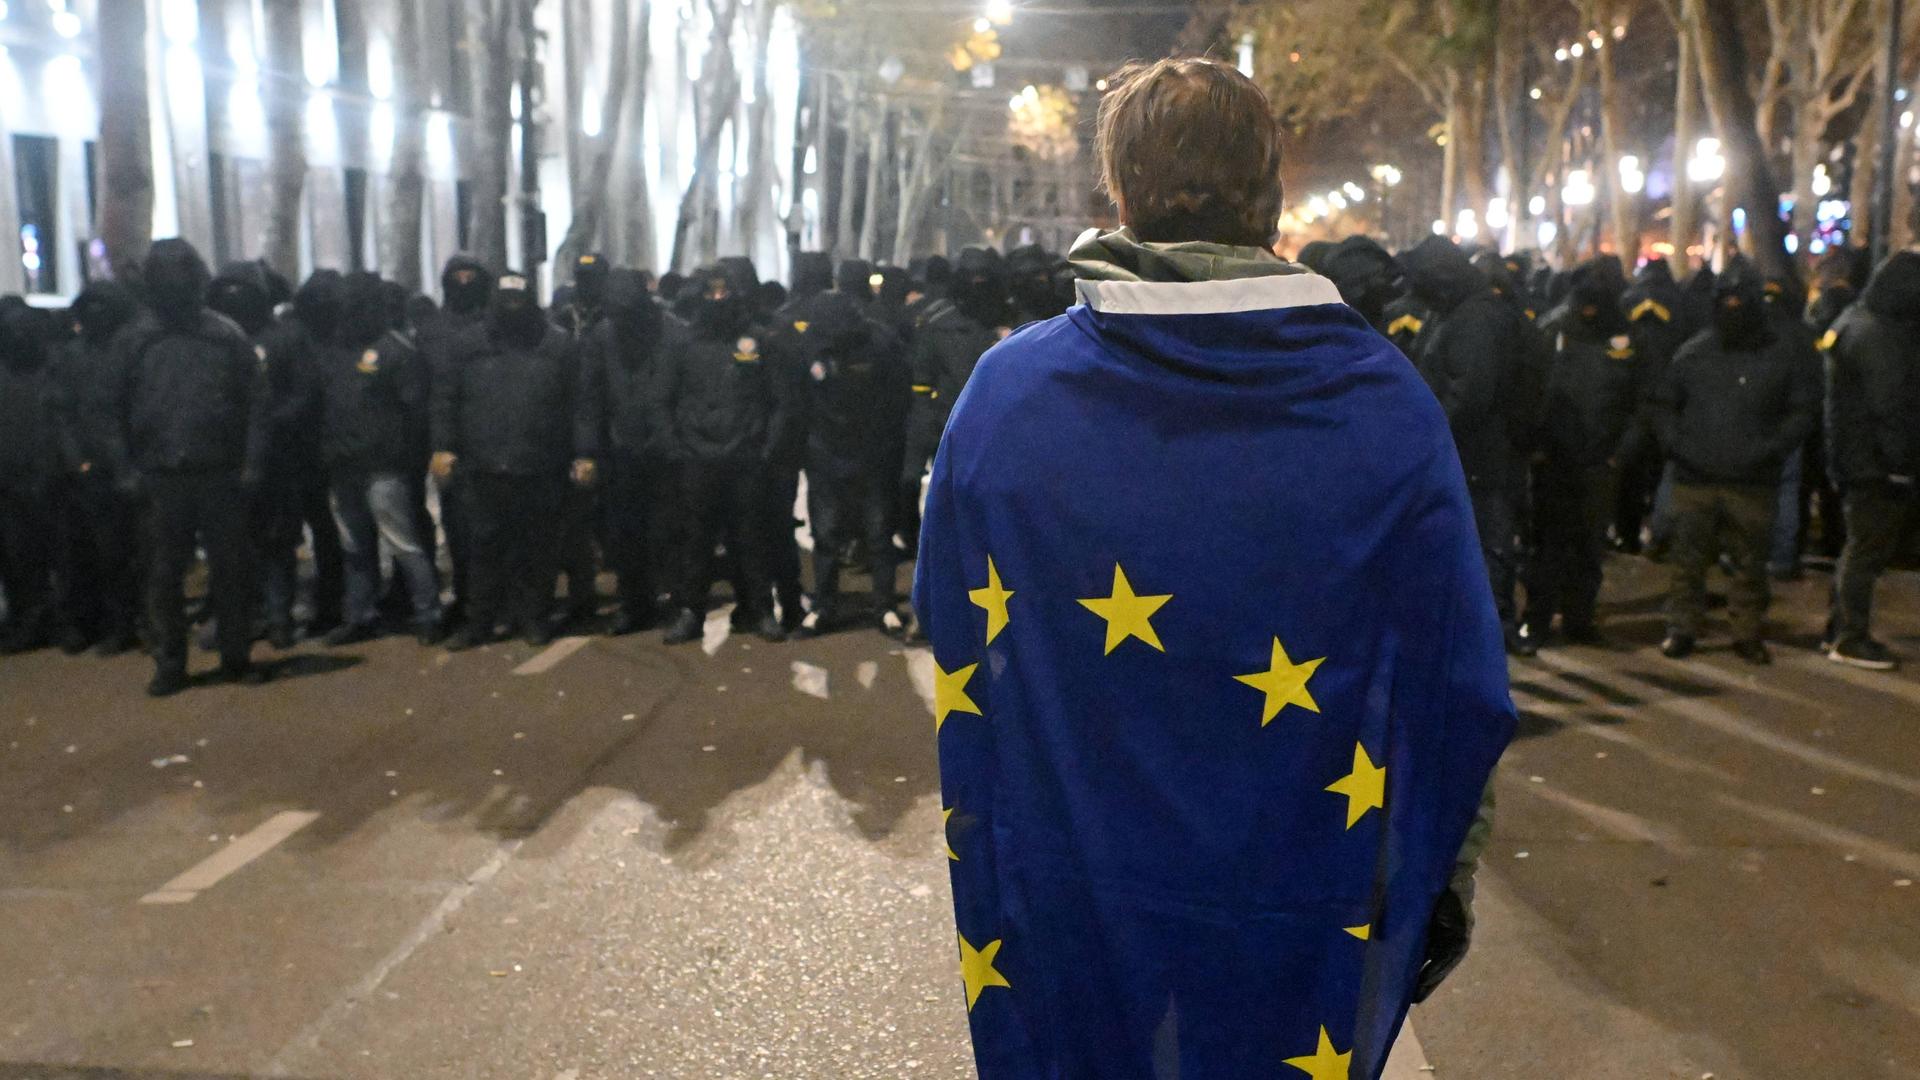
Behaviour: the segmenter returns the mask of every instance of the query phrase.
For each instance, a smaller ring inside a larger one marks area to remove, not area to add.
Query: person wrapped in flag
[[[1267,250],[1280,205],[1278,125],[1262,92],[1230,66],[1184,58],[1125,70],[1102,102],[1098,139],[1106,182],[1125,228],[1077,245],[1078,304],[1065,315],[1026,327],[988,353],[955,406],[932,472],[914,600],[936,662],[934,705],[961,974],[979,1073],[984,1080],[1377,1079],[1411,1002],[1430,991],[1465,954],[1472,868],[1487,822],[1482,793],[1514,727],[1502,641],[1455,445],[1437,402],[1406,359],[1341,301],[1333,283],[1277,259]]]

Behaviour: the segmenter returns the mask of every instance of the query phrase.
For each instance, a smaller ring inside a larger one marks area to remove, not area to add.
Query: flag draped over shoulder
[[[1180,283],[1081,282],[1081,303],[1064,316],[1023,330],[987,354],[956,406],[932,475],[915,597],[936,663],[935,709],[961,972],[980,1074],[985,1080],[1377,1078],[1408,1005],[1429,920],[1513,723],[1502,643],[1456,453],[1444,416],[1409,363],[1343,304],[1325,278],[1294,275]]]

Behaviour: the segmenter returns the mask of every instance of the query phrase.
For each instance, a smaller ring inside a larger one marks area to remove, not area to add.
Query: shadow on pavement
[[[245,1074],[179,1071],[137,1068],[132,1069],[98,1066],[82,1066],[0,1062],[0,1080],[250,1080]]]

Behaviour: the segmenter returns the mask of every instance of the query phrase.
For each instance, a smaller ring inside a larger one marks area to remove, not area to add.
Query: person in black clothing
[[[186,686],[187,628],[182,586],[198,543],[206,552],[210,573],[210,601],[217,620],[222,673],[231,681],[260,682],[266,675],[250,662],[252,596],[247,535],[249,502],[265,476],[269,397],[261,352],[237,326],[204,306],[210,276],[204,261],[186,240],[156,241],[145,260],[143,276],[150,310],[116,338],[113,369],[122,443],[112,454],[123,491],[144,491],[148,499],[151,563],[146,583],[156,671],[148,692],[158,697],[174,693]]]
[[[765,452],[765,477],[757,487],[762,506],[756,517],[761,526],[766,582],[779,606],[779,622],[786,633],[798,628],[805,613],[795,510],[799,500],[800,473],[805,458],[805,429],[800,370],[792,353],[771,344],[769,329],[755,307],[760,282],[753,262],[743,256],[719,259],[718,271],[732,283],[733,295],[743,298],[751,335],[763,346],[763,365],[771,393],[777,398]],[[735,629],[750,629],[752,611],[735,609]],[[861,289],[871,289],[865,280],[872,277],[871,265],[860,262],[863,272]],[[843,263],[842,274],[850,272]]]
[[[1672,659],[1683,658],[1693,652],[1706,612],[1706,574],[1723,552],[1734,566],[1729,606],[1736,655],[1755,665],[1771,662],[1763,637],[1768,591],[1766,560],[1783,463],[1806,439],[1819,405],[1818,377],[1806,366],[1792,341],[1780,337],[1772,324],[1759,278],[1745,260],[1736,260],[1716,279],[1714,325],[1684,345],[1655,391],[1655,428],[1675,472],[1672,502],[1675,524],[1674,576],[1668,602],[1668,633],[1661,650]]]
[[[1829,660],[1873,670],[1890,670],[1898,665],[1893,654],[1870,634],[1874,586],[1891,561],[1903,535],[1920,517],[1920,338],[1920,254],[1900,252],[1889,257],[1874,274],[1860,302],[1843,313],[1820,342],[1825,356],[1827,459],[1831,476],[1843,492],[1847,527],[1846,544],[1837,567],[1827,645]]]
[[[1508,429],[1515,406],[1510,393],[1522,383],[1525,327],[1513,310],[1496,296],[1488,281],[1459,247],[1443,237],[1430,237],[1398,259],[1415,300],[1429,312],[1411,346],[1414,363],[1448,415],[1474,507],[1491,584],[1511,650],[1525,650],[1514,624],[1517,519],[1511,490],[1514,448]]]
[[[472,587],[465,626],[448,644],[456,652],[491,640],[504,615],[530,645],[544,646],[554,634],[549,618],[562,504],[571,464],[574,483],[592,483],[593,464],[576,456],[578,369],[576,345],[567,335],[548,324],[527,277],[511,272],[499,278],[483,325],[470,328],[450,345],[447,373],[432,386],[433,472],[442,479],[461,474],[469,504],[473,546]]]
[[[791,305],[783,312],[775,333],[776,346],[792,357],[805,374],[807,424],[805,458],[809,516],[813,540],[814,595],[801,631],[810,635],[835,630],[844,616],[840,594],[841,553],[858,533],[872,577],[876,618],[894,610],[897,554],[892,541],[892,494],[899,467],[893,430],[897,425],[896,403],[906,380],[899,340],[869,312],[882,301],[863,303],[859,296],[837,290]]]
[[[1008,287],[1013,308],[1011,324],[1015,327],[1052,318],[1063,313],[1072,302],[1070,297],[1063,302],[1055,285],[1053,271],[1058,260],[1038,245],[1027,245],[1013,250],[1007,256]]]
[[[417,324],[416,342],[427,369],[430,401],[436,387],[455,378],[458,360],[452,346],[464,335],[484,322],[496,279],[481,262],[467,255],[455,255],[446,262],[441,278],[443,305],[433,317]],[[470,571],[473,549],[464,475],[457,472],[434,478],[451,567],[451,601],[445,616],[449,625],[462,621],[470,593]]]
[[[1687,336],[1679,318],[1683,305],[1681,292],[1665,259],[1653,259],[1641,268],[1619,302],[1642,373],[1642,385],[1649,393]],[[1636,409],[1626,457],[1621,462],[1619,489],[1613,519],[1614,546],[1631,555],[1642,551],[1641,534],[1651,512],[1665,462],[1653,437],[1649,400],[1644,397]]]
[[[414,632],[423,646],[439,642],[441,611],[438,580],[430,559],[431,544],[421,533],[410,475],[418,463],[415,435],[427,412],[427,384],[416,353],[403,341],[390,336],[391,320],[383,283],[370,273],[349,274],[343,285],[343,311],[333,341],[320,349],[319,364],[322,429],[321,450],[330,480],[333,512],[346,562],[345,619],[326,641],[336,647],[369,639],[378,633],[381,540],[391,549],[397,573],[405,582]]]
[[[94,642],[97,655],[113,657],[136,645],[140,603],[139,506],[120,487],[115,449],[120,443],[112,366],[114,337],[140,313],[132,293],[114,282],[95,282],[81,292],[71,309],[78,333],[54,357],[53,375],[57,396],[55,435],[65,479],[56,536],[56,579],[62,587],[61,605],[73,625]]]
[[[1527,602],[1520,635],[1535,647],[1545,643],[1557,614],[1568,642],[1584,645],[1602,644],[1595,616],[1608,528],[1615,510],[1621,463],[1632,455],[1633,421],[1643,397],[1643,371],[1620,306],[1618,260],[1607,256],[1576,271],[1567,305],[1548,316],[1546,327],[1554,343],[1533,479],[1533,526],[1537,542],[1526,579]]]
[[[1365,235],[1355,235],[1340,241],[1325,254],[1320,272],[1334,282],[1346,304],[1360,314],[1379,332],[1387,331],[1386,307],[1396,296],[1392,256],[1378,243]]]
[[[71,653],[85,649],[84,639],[72,648],[78,630],[69,624],[70,610],[55,603],[54,556],[57,481],[62,470],[56,449],[55,386],[49,359],[54,331],[46,313],[15,301],[0,309],[0,562],[10,623],[0,635],[0,652],[22,652],[45,645],[57,621],[61,645]]]
[[[968,247],[959,254],[947,298],[930,303],[917,321],[909,354],[909,368],[913,398],[901,483],[911,488],[915,496],[942,435],[949,412],[984,352],[1010,333],[1005,266],[999,255],[991,249]]]
[[[604,505],[608,527],[608,560],[617,575],[620,607],[609,631],[616,636],[651,628],[657,620],[657,569],[665,553],[668,522],[661,510],[671,479],[661,448],[663,433],[655,427],[660,411],[656,402],[662,370],[687,346],[688,329],[653,299],[643,275],[633,270],[615,270],[608,276],[605,317],[583,340],[580,368],[584,442],[578,449],[581,457],[594,460],[604,478]]]
[[[679,612],[664,639],[672,646],[701,637],[716,547],[724,541],[732,555],[737,622],[750,626],[769,642],[785,639],[785,629],[768,608],[766,499],[771,457],[791,420],[792,397],[778,385],[778,360],[765,352],[764,335],[751,319],[751,279],[737,267],[700,274],[696,282],[701,298],[694,304],[692,333],[684,348],[662,359],[654,425],[664,452],[679,471],[685,529],[673,601]]]
[[[582,337],[603,318],[608,275],[611,268],[604,255],[594,253],[579,256],[574,260],[571,287],[564,300],[556,293],[552,314],[554,324],[576,339]]]
[[[575,484],[564,488],[558,569],[567,582],[567,623],[584,629],[598,617],[597,577],[599,566],[595,540],[599,531],[600,493],[596,484]],[[579,344],[605,321],[607,285],[611,268],[603,254],[586,254],[575,259],[572,284],[554,294],[553,323]]]
[[[1863,248],[1842,246],[1829,249],[1815,266],[1815,295],[1806,312],[1804,320],[1815,342],[1822,341],[1844,311],[1859,300],[1873,268],[1867,251]],[[1822,557],[1837,560],[1842,553],[1846,538],[1843,496],[1828,464],[1828,441],[1823,408],[1820,428],[1807,445],[1805,485],[1811,510],[1818,513],[1819,539],[1813,550]]]

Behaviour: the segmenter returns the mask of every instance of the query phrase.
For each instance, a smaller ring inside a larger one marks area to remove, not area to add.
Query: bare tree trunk
[[[1623,149],[1621,135],[1626,123],[1615,71],[1616,48],[1599,49],[1596,57],[1602,114],[1602,137],[1605,159],[1603,169],[1610,194],[1610,225],[1616,256],[1630,276],[1637,262],[1640,233],[1634,195],[1626,191],[1619,168]],[[1613,25],[1613,12],[1604,4],[1599,7],[1597,26],[1606,27]]]
[[[612,256],[622,265],[652,270],[658,260],[650,181],[644,159],[638,148],[643,144],[651,67],[651,2],[640,0],[631,49],[638,62],[628,78],[627,100],[621,114],[624,133],[620,139],[630,152],[613,154],[612,205],[620,208],[608,232]]]
[[[696,99],[698,130],[694,171],[678,211],[671,263],[674,269],[686,269],[692,256],[708,254],[713,244],[712,230],[705,225],[711,213],[718,166],[717,157],[721,136],[737,105],[740,87],[730,48],[731,31],[738,8],[737,0],[708,0],[713,11],[713,28],[699,81],[700,94]]]
[[[146,45],[147,20],[144,0],[103,0],[98,13],[100,130],[97,165],[100,194],[96,232],[105,247],[108,269],[115,280],[136,281],[152,235],[154,191]]]
[[[1787,229],[1777,214],[1780,190],[1754,120],[1756,109],[1748,81],[1749,62],[1740,24],[1741,0],[1699,0],[1701,16],[1697,28],[1702,80],[1707,104],[1722,137],[1728,163],[1727,189],[1732,201],[1745,207],[1752,255],[1762,273],[1772,278],[1798,282],[1797,272],[1783,245]]]
[[[858,241],[855,222],[856,196],[859,156],[859,131],[862,114],[858,76],[849,78],[846,88],[846,129],[841,162],[836,225],[834,232],[833,248],[841,257],[850,257],[855,253]]]
[[[736,190],[740,238],[745,251],[752,254],[757,248],[762,223],[776,216],[772,188],[773,177],[772,96],[769,83],[770,43],[775,3],[764,2],[756,5],[751,38],[753,53],[753,101],[747,106],[743,137],[749,140],[748,168]]]
[[[879,231],[888,153],[888,132],[891,121],[890,104],[883,94],[879,99],[875,121],[870,130],[865,183],[865,196],[859,242],[859,258],[871,262],[878,258]]]
[[[511,146],[513,66],[510,51],[515,0],[469,0],[469,26],[474,92],[472,144],[475,153],[471,183],[471,217],[468,233],[473,256],[496,271],[505,270],[507,260],[507,220],[506,207],[509,151]]]
[[[1816,110],[1804,108],[1796,112],[1790,158],[1791,191],[1793,203],[1791,214],[1791,233],[1797,237],[1797,250],[1804,253],[1813,234],[1817,199],[1812,190],[1813,170],[1821,158],[1822,136],[1827,121]],[[1870,110],[1866,127],[1872,127]]]
[[[1445,230],[1451,231],[1454,223],[1462,130],[1461,91],[1457,74],[1449,73],[1447,81],[1446,102],[1446,142],[1443,151],[1439,221],[1443,221]]]
[[[1464,197],[1477,218],[1483,219],[1490,201],[1490,186],[1486,166],[1485,143],[1485,119],[1488,106],[1484,65],[1474,68],[1460,93],[1460,128],[1449,141],[1449,145],[1459,144],[1456,156]]]
[[[1683,280],[1691,273],[1692,261],[1688,249],[1698,235],[1698,195],[1688,174],[1688,163],[1696,143],[1698,91],[1697,46],[1693,36],[1686,28],[1693,18],[1693,3],[1689,0],[1683,5],[1677,45],[1678,49],[1675,106],[1672,214],[1670,226],[1670,236],[1674,252],[1669,264],[1676,278]]]
[[[260,246],[264,262],[291,279],[298,276],[300,265],[300,217],[308,167],[305,151],[304,119],[306,87],[301,4],[298,0],[262,0],[266,58],[264,86],[268,178],[266,220]]]
[[[393,65],[394,83],[391,105],[394,115],[395,142],[387,180],[386,203],[380,238],[380,264],[383,275],[413,292],[423,288],[422,243],[424,130],[423,73],[419,65],[399,56]],[[418,41],[420,30],[418,0],[390,0],[392,40],[397,43]]]
[[[572,219],[558,251],[558,265],[570,271],[578,257],[589,253],[598,239],[606,205],[614,156],[621,143],[630,67],[631,8],[628,0],[612,0],[608,54],[609,62],[598,135],[579,134],[580,159],[573,174]],[[569,68],[583,67],[576,58],[569,56]],[[646,57],[641,57],[642,81],[645,77]],[[579,131],[577,122],[572,128]]]
[[[937,187],[934,179],[945,174],[952,150],[965,136],[964,126],[942,145],[937,136],[945,120],[944,102],[938,102],[929,110],[915,148],[911,172],[901,186],[892,258],[894,265],[906,266],[917,253],[919,235]]]

